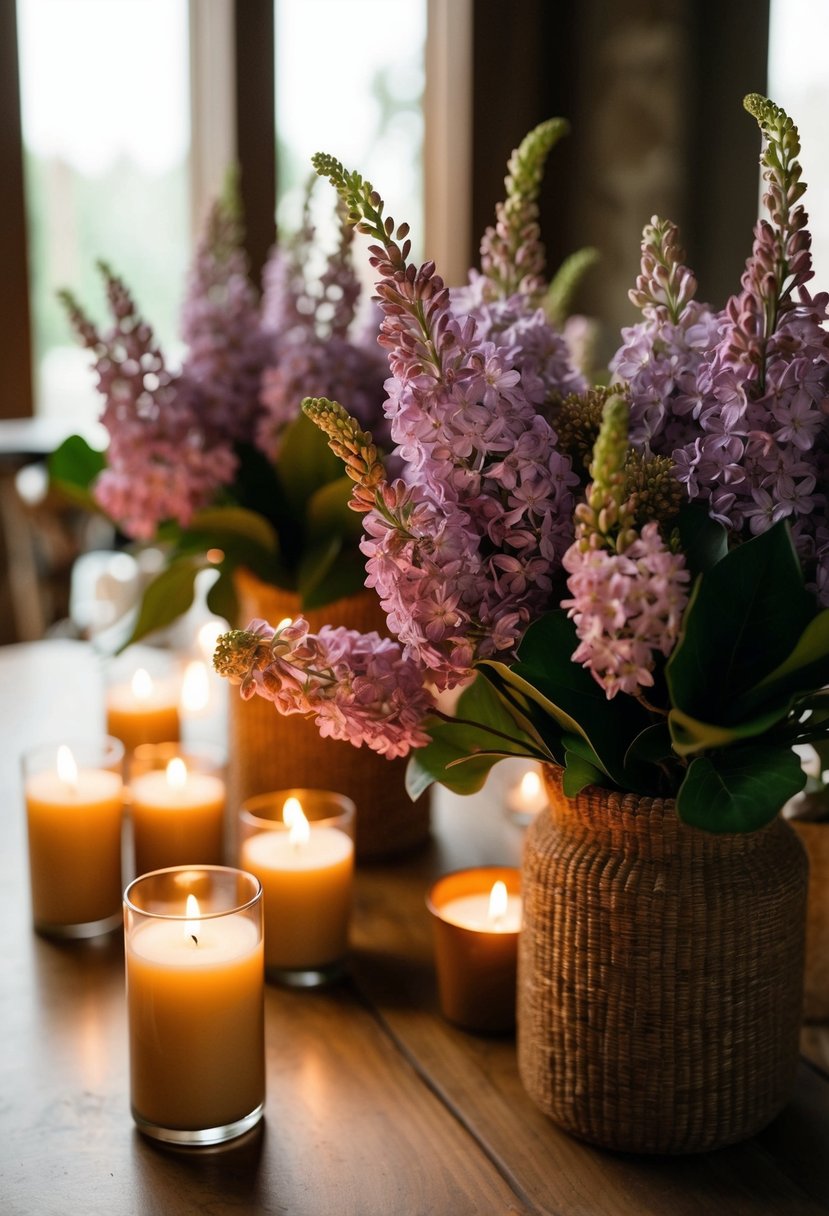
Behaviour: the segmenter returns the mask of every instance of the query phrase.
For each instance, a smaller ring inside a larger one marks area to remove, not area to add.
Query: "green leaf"
[[[430,719],[425,726],[432,740],[428,745],[413,752],[407,770],[407,789],[412,797],[416,797],[432,784],[437,782],[458,793],[471,793],[481,788],[491,767],[504,756],[521,756],[549,760],[549,754],[539,748],[535,739],[525,733],[495,690],[488,681],[478,676],[459,698],[455,718],[449,721],[437,718]]]
[[[690,503],[684,506],[680,512],[677,524],[681,547],[689,569],[695,574],[707,571],[728,555],[728,534],[724,526],[711,519],[704,504]]]
[[[234,506],[206,508],[195,513],[186,531],[207,538],[211,545],[222,548],[228,548],[227,542],[237,538],[246,540],[268,553],[276,553],[278,549],[278,539],[275,529],[262,515],[242,507]]]
[[[780,704],[762,714],[731,726],[725,726],[697,720],[678,709],[671,710],[668,718],[674,749],[678,755],[684,756],[708,749],[725,747],[736,741],[764,734],[789,714],[790,702],[788,698]]]
[[[231,626],[238,626],[238,599],[230,570],[219,569],[219,576],[209,589],[206,596],[206,604],[211,613],[228,621]]]
[[[365,588],[365,568],[357,553],[349,547],[344,548],[341,536],[332,535],[327,542],[308,547],[299,567],[297,583],[302,608],[308,610],[323,607],[341,598],[354,595]]]
[[[788,697],[800,692],[808,692],[829,684],[829,609],[823,609],[806,627],[793,650],[779,665],[746,694],[735,707],[735,713],[744,713],[772,698],[777,699]]]
[[[363,516],[350,508],[348,503],[355,484],[348,478],[341,476],[316,490],[308,500],[307,517],[307,527],[309,536],[312,540],[327,534],[336,533],[355,546],[363,537]]]
[[[126,645],[132,644],[150,633],[169,625],[190,608],[193,602],[195,577],[206,566],[203,560],[191,557],[187,557],[174,562],[157,576],[145,589],[134,628]]]
[[[697,721],[731,725],[731,711],[737,699],[754,687],[786,659],[815,613],[814,599],[804,586],[800,567],[787,526],[782,522],[735,549],[699,577],[684,616],[682,637],[665,668],[673,706]]]
[[[643,792],[641,774],[625,770],[625,755],[632,739],[651,722],[649,714],[632,698],[624,697],[608,700],[603,690],[583,667],[573,662],[571,657],[578,643],[573,624],[562,609],[546,614],[528,628],[518,650],[518,661],[509,666],[487,660],[480,666],[497,670],[505,682],[539,705],[565,732],[579,734],[589,743],[604,773],[621,787]]]
[[[677,798],[677,810],[682,820],[693,826],[716,833],[753,831],[770,822],[786,802],[804,786],[806,777],[796,754],[789,749],[753,745],[726,749],[711,757],[697,757],[691,764]]]
[[[667,721],[663,720],[643,729],[633,740],[629,746],[625,758],[625,766],[641,763],[656,765],[676,758],[676,752],[673,747],[669,727]]]
[[[73,501],[91,509],[100,510],[93,500],[91,491],[93,482],[106,466],[105,453],[92,448],[85,439],[78,435],[69,436],[48,458],[49,479],[68,497]]]
[[[290,507],[300,520],[304,517],[310,499],[322,486],[342,478],[342,462],[329,449],[326,436],[305,415],[300,414],[286,429],[283,435],[278,464],[279,477]]]
[[[603,774],[594,766],[575,753],[568,751],[566,755],[566,765],[562,782],[563,791],[567,797],[573,798],[585,788],[590,785],[603,784]]]

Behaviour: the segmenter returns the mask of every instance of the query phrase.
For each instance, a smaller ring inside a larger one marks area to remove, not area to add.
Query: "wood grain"
[[[438,798],[431,845],[409,860],[362,868],[358,877],[351,980],[328,992],[294,993],[269,987],[266,1004],[268,1093],[265,1123],[238,1141],[219,1150],[174,1150],[148,1142],[135,1131],[129,1114],[122,950],[118,936],[85,945],[57,946],[30,932],[25,842],[17,762],[22,747],[49,738],[90,733],[102,728],[100,664],[85,646],[54,642],[0,649],[0,917],[0,1211],[6,1216],[125,1216],[244,1213],[295,1216],[457,1216],[508,1213],[559,1216],[719,1216],[812,1216],[829,1211],[829,1078],[812,1064],[803,1064],[794,1101],[765,1133],[739,1148],[690,1159],[631,1158],[598,1151],[559,1132],[527,1099],[517,1077],[513,1040],[475,1036],[450,1026],[438,1015],[425,891],[433,877],[461,865],[518,861],[523,834],[502,812],[502,777],[476,799]],[[829,1064],[827,1028],[808,1027],[803,1047],[817,1063]]]

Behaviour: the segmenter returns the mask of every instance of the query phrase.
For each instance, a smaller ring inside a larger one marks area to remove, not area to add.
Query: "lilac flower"
[[[682,555],[670,553],[662,540],[656,522],[645,524],[640,536],[621,553],[612,553],[602,548],[583,548],[576,542],[565,555],[563,564],[569,574],[568,585],[572,598],[562,600],[562,606],[569,609],[568,615],[574,619],[580,644],[572,657],[588,669],[611,700],[619,691],[634,695],[653,685],[653,671],[656,654],[668,656],[676,643],[687,598],[688,573]]]
[[[273,702],[281,714],[301,714],[314,720],[322,736],[347,741],[358,747],[364,745],[390,758],[403,755],[429,741],[421,723],[434,708],[434,700],[424,685],[420,667],[404,655],[400,645],[375,633],[362,634],[346,628],[323,626],[317,635],[310,632],[307,620],[301,617],[275,630],[264,621],[252,620],[245,630],[233,630],[218,640],[214,662],[218,672],[241,685],[242,696],[248,698],[256,694]]]
[[[202,396],[201,415],[207,443],[217,436],[224,441],[249,440],[261,412],[259,389],[262,372],[272,356],[271,343],[259,325],[259,304],[256,292],[249,279],[237,205],[221,200],[214,205],[190,271],[181,320],[182,336],[188,348],[183,366],[185,375],[200,386]]]
[[[96,481],[93,492],[96,500],[130,537],[150,540],[160,523],[171,518],[186,527],[196,510],[210,502],[218,487],[232,481],[237,461],[228,442],[208,441],[203,424],[204,397],[199,386],[186,376],[172,376],[147,324],[141,319],[125,286],[106,266],[102,266],[113,325],[110,331],[101,334],[69,297],[70,316],[85,345],[93,351],[99,389],[106,400],[101,420],[110,435],[106,468]]]

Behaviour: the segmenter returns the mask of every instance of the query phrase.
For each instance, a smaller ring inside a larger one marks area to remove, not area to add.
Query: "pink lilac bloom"
[[[434,700],[424,685],[421,667],[404,655],[401,645],[376,633],[361,634],[348,628],[323,626],[317,634],[311,634],[307,620],[301,616],[276,630],[260,619],[252,621],[242,633],[226,635],[226,640],[243,639],[239,649],[249,646],[250,666],[241,677],[241,695],[247,699],[255,694],[273,702],[281,714],[312,716],[322,736],[368,747],[389,758],[407,755],[411,749],[423,746],[430,740],[420,725],[434,707]],[[231,659],[218,669],[239,676],[238,668],[234,673]]]
[[[640,535],[620,554],[597,547],[584,547],[577,541],[564,556],[563,564],[569,575],[567,584],[573,598],[561,600],[575,624],[579,645],[572,658],[587,668],[611,700],[619,691],[636,696],[653,685],[653,672],[657,655],[668,656],[676,643],[688,595],[689,576],[682,554],[671,554],[662,539],[656,522],[645,523]]]
[[[85,345],[94,353],[98,387],[106,402],[100,419],[110,435],[106,467],[95,483],[93,494],[104,511],[132,538],[151,539],[160,523],[171,518],[186,527],[196,510],[210,502],[218,486],[231,482],[237,463],[230,444],[219,440],[207,443],[202,422],[203,397],[199,386],[187,377],[170,374],[149,326],[139,317],[131,296],[119,279],[102,266],[113,326],[101,334],[69,298],[70,318]]]

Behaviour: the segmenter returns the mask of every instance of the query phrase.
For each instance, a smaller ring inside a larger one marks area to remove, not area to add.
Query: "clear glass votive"
[[[254,876],[225,866],[164,869],[141,876],[128,885],[124,897],[124,919],[132,1117],[141,1132],[156,1139],[185,1146],[215,1145],[245,1133],[261,1119],[265,1101],[264,996],[261,884]]]
[[[106,706],[107,732],[122,741],[127,753],[143,744],[179,741],[181,734],[180,708],[181,682],[180,662],[170,652],[148,647],[131,648],[107,664]]]
[[[297,788],[263,794],[243,802],[239,817],[239,865],[260,879],[263,889],[266,978],[294,987],[314,987],[333,982],[345,971],[353,886],[355,805],[348,797],[331,791]]]
[[[506,1033],[515,1027],[517,951],[522,915],[519,869],[511,867],[485,866],[453,872],[437,880],[427,894],[426,904],[432,919],[439,1001],[444,1018],[467,1029],[487,1033]]]
[[[134,750],[128,762],[128,796],[136,874],[181,865],[221,865],[224,859],[224,819],[226,796],[222,757],[218,750],[207,746],[182,748],[178,743],[143,744]]]
[[[21,759],[27,825],[33,922],[36,932],[56,938],[87,938],[114,930],[121,924],[122,871],[121,854],[123,807],[122,771],[124,750],[119,740],[107,737],[94,740],[74,740],[40,745],[25,752]]]

